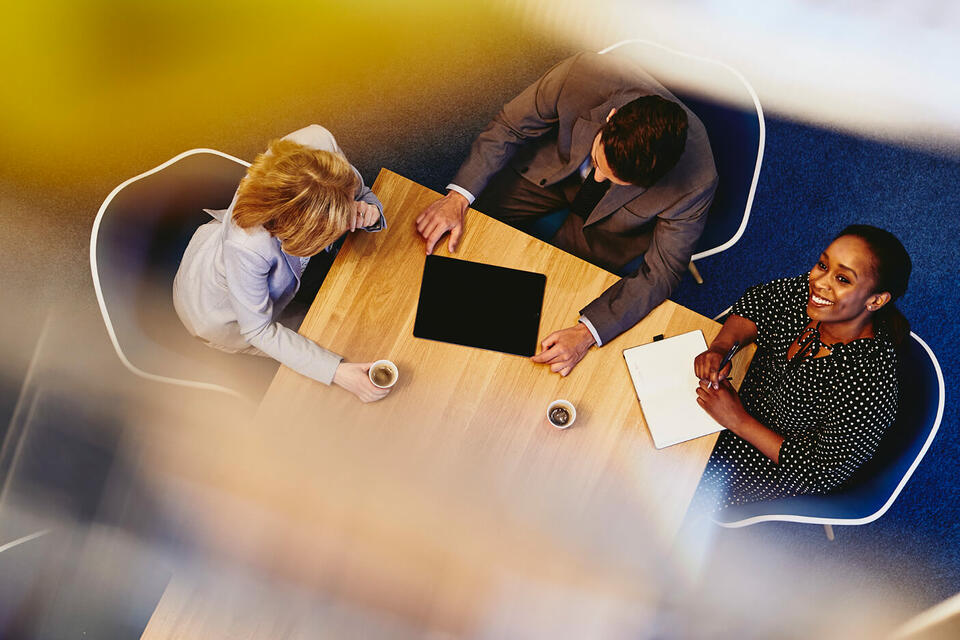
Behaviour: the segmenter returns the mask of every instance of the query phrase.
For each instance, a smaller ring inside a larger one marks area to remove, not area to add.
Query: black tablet
[[[425,263],[413,333],[415,337],[492,350],[529,357],[535,355],[546,280],[546,276],[542,274],[433,255],[427,255]]]

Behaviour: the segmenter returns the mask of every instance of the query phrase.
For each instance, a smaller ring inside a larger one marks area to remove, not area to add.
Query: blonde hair
[[[337,153],[309,148],[289,140],[276,140],[270,143],[268,151],[259,155],[249,169],[239,188],[232,216],[233,221],[244,230],[260,225],[280,241],[284,252],[296,256],[312,256],[333,242],[349,228],[352,217],[356,215],[355,195],[358,185],[357,175],[344,157]]]

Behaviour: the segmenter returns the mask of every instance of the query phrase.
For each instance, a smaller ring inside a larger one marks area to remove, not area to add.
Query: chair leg
[[[688,269],[697,284],[703,284],[703,280],[698,270],[693,261],[690,261],[688,265]]]
[[[832,525],[828,524],[824,524],[824,527],[827,539],[830,541],[834,541],[834,534],[833,530]]]

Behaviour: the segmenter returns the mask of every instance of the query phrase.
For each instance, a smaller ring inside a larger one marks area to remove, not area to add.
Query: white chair
[[[189,335],[177,316],[172,303],[172,282],[185,249],[196,228],[211,219],[203,208],[227,208],[249,163],[224,153],[208,149],[193,149],[120,184],[106,197],[96,217],[91,234],[90,259],[94,287],[109,337],[123,365],[135,375],[153,381],[223,393],[236,397],[255,398],[278,365],[270,359],[229,354],[214,350]]]
[[[874,521],[886,513],[899,495],[928,450],[938,431],[942,418],[945,400],[945,386],[942,371],[935,355],[926,343],[912,332],[900,354],[900,398],[896,420],[882,439],[875,455],[839,489],[824,495],[806,495],[728,507],[714,515],[714,522],[724,527],[735,528],[771,521],[824,524],[828,539],[833,539],[832,525],[863,525]]]
[[[694,261],[714,255],[732,247],[742,237],[748,222],[760,173],[765,143],[765,127],[763,111],[757,94],[742,74],[723,62],[686,53],[647,40],[633,39],[619,42],[601,50],[600,54],[615,53],[633,58],[701,119],[709,136],[719,178],[718,186],[711,206],[707,225],[691,259],[690,271],[698,283],[703,283]]]

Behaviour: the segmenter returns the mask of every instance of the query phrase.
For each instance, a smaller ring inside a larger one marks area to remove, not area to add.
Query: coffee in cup
[[[572,426],[576,418],[576,410],[572,403],[566,400],[558,399],[549,404],[547,411],[547,416],[548,422],[555,427],[561,429],[565,429]]]
[[[398,368],[394,363],[388,360],[378,360],[372,364],[369,370],[369,380],[376,386],[380,388],[388,388],[393,386],[396,382],[398,378]]]

